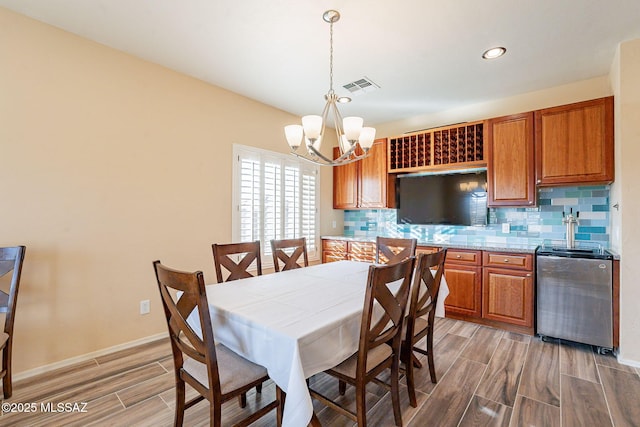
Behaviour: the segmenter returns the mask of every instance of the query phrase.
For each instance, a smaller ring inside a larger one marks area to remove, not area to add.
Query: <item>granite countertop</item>
[[[503,251],[517,253],[521,253],[534,254],[538,245],[522,244],[494,243],[456,243],[431,240],[418,240],[418,246],[432,246],[446,248],[461,249],[480,250]],[[321,236],[322,239],[326,239],[363,242],[375,242],[375,237],[357,237],[335,236]]]

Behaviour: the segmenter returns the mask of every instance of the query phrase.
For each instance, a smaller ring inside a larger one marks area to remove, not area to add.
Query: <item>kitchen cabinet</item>
[[[613,96],[599,99],[539,110],[535,112],[535,155],[537,184],[541,186],[551,185],[608,184],[614,180]]]
[[[533,281],[533,256],[529,254],[515,254],[485,251],[483,255],[483,282],[482,315],[483,319],[492,320],[530,328],[533,328],[533,310],[534,304]]]
[[[395,206],[395,175],[387,174],[387,151],[386,138],[376,140],[370,150],[370,154],[362,160],[333,168],[333,209],[364,209],[391,208]],[[334,150],[334,157],[338,154],[337,146]]]
[[[489,120],[487,128],[487,145],[488,163],[487,167],[488,199],[487,205],[491,207],[512,206],[534,206],[536,194],[535,189],[534,142],[534,112],[528,112]]]
[[[350,241],[348,248],[348,258],[349,260],[365,262],[375,262],[375,254],[376,244],[373,242],[362,242]]]
[[[452,249],[448,249],[445,261],[445,267],[444,274],[450,292],[445,302],[445,308],[447,315],[454,314],[479,318],[482,314],[481,306],[482,284],[481,251],[475,251]]]
[[[390,138],[389,143],[389,164],[388,169],[390,173],[403,172],[418,172],[422,171],[484,167],[486,163],[484,156],[484,121],[478,121],[415,132],[396,137]]]
[[[347,252],[348,254],[348,242],[343,240],[322,239],[322,263],[333,262],[335,261],[346,260],[348,259]]]
[[[335,239],[322,239],[322,262],[324,263],[345,260],[349,260],[367,262],[373,263],[375,260],[375,242],[350,241]]]

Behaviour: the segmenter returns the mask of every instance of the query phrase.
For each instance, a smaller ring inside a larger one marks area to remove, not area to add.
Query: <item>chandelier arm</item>
[[[333,160],[332,160],[328,158],[315,148],[311,143],[308,147],[312,156],[316,156],[322,159],[326,162],[329,163],[333,163]]]
[[[291,154],[301,159],[314,164],[322,166],[340,166],[355,162],[360,160],[366,157],[364,154],[359,156],[344,160],[338,162],[338,159],[331,161],[325,157],[321,156],[326,160],[322,161],[315,159],[313,159],[292,151]]]

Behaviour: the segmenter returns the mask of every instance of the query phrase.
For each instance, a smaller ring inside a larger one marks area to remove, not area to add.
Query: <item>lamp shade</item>
[[[287,141],[289,145],[292,149],[296,149],[301,145],[303,136],[303,127],[299,125],[289,125],[284,128]]]
[[[351,141],[355,141],[359,138],[363,125],[363,119],[359,117],[345,117],[343,120],[343,126],[344,134],[347,140]]]
[[[322,117],[317,115],[308,115],[302,117],[302,124],[306,138],[313,140],[317,139],[320,135],[322,127]]]
[[[363,127],[359,139],[359,143],[361,147],[365,150],[367,150],[371,148],[375,139],[376,129],[372,127]]]

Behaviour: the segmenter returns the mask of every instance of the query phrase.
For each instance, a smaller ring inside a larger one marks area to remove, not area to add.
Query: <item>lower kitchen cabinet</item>
[[[322,239],[322,262],[324,263],[345,260],[349,260],[367,262],[373,263],[375,260],[375,242],[368,242],[352,241],[332,239]]]
[[[348,242],[343,240],[323,239],[322,242],[322,262],[324,263],[338,261],[343,260],[347,260]]]
[[[481,251],[469,251],[448,249],[446,258],[444,274],[450,294],[445,301],[445,308],[447,315],[454,314],[472,317],[481,317],[482,313],[481,305],[482,301],[482,284]]]
[[[348,258],[349,260],[365,262],[375,262],[375,254],[376,244],[373,242],[360,242],[350,241],[348,248]]]
[[[533,278],[531,272],[485,267],[483,274],[483,287],[482,318],[528,327],[533,327]]]
[[[447,253],[444,274],[450,293],[445,301],[446,316],[522,333],[534,335],[534,306],[535,302],[534,289],[534,256],[530,253],[524,253],[448,248]],[[367,262],[375,262],[375,242],[369,242],[346,240],[322,239],[322,259],[324,263],[341,260],[351,260]],[[418,246],[415,254],[435,252],[441,248],[426,246]]]

